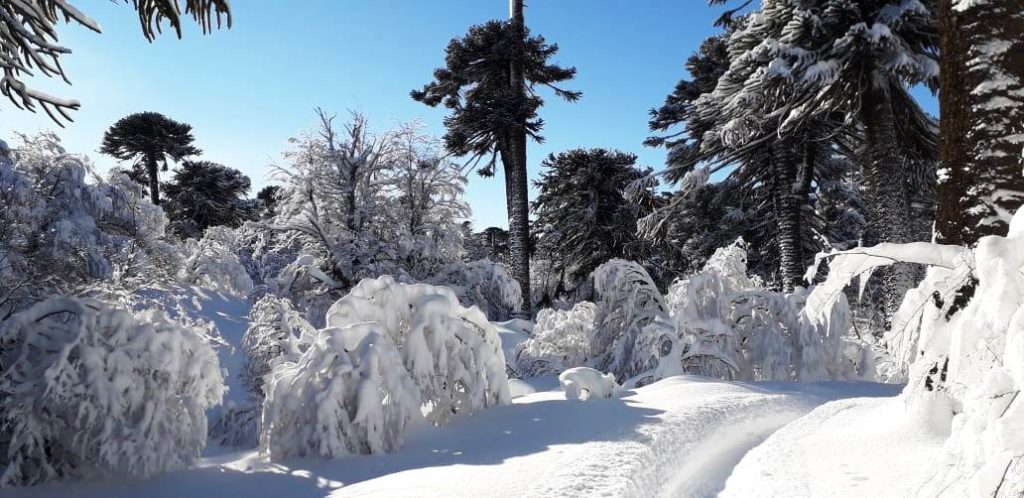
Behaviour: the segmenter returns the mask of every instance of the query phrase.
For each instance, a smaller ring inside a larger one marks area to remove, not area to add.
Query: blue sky
[[[104,29],[102,36],[73,25],[60,27],[61,42],[74,50],[63,62],[74,86],[69,87],[57,80],[38,79],[33,85],[57,95],[81,99],[83,106],[67,129],[58,131],[70,151],[88,153],[102,170],[115,162],[96,153],[104,130],[123,115],[146,109],[192,124],[203,157],[244,171],[258,187],[271,182],[268,165],[279,160],[287,139],[314,125],[317,105],[343,115],[348,108],[365,113],[379,130],[400,121],[419,119],[436,135],[442,135],[443,109],[431,109],[408,98],[409,91],[422,86],[442,62],[447,41],[464,33],[469,25],[507,16],[507,0],[302,0],[235,0],[233,28],[204,36],[190,23],[181,41],[168,32],[151,45],[143,39],[134,12],[122,2],[78,2]],[[550,97],[541,114],[546,123],[544,144],[530,144],[529,157],[530,177],[535,177],[546,154],[576,147],[616,148],[638,154],[642,165],[661,167],[664,152],[643,147],[648,109],[658,105],[684,74],[683,61],[715,27],[711,26],[718,11],[701,0],[534,0],[527,2],[526,18],[530,29],[562,47],[556,61],[578,68],[578,78],[565,86],[584,91],[582,100],[572,105]],[[501,174],[491,179],[471,175],[467,196],[477,228],[507,225]],[[0,101],[0,137],[10,139],[12,131],[31,132],[56,128],[46,117],[15,110],[7,101]],[[925,107],[934,112],[931,98]]]

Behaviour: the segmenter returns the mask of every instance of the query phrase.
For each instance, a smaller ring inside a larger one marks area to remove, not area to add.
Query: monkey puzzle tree
[[[542,142],[540,131],[544,122],[536,115],[543,101],[535,90],[538,85],[551,88],[557,96],[569,101],[576,101],[582,94],[558,88],[554,84],[571,79],[575,74],[575,68],[565,68],[548,62],[558,51],[557,45],[547,43],[543,37],[530,35],[523,22],[522,0],[513,0],[511,22],[492,21],[471,27],[466,36],[451,40],[446,50],[446,66],[435,70],[433,81],[411,94],[412,98],[432,107],[442,104],[452,111],[445,121],[447,132],[444,138],[447,150],[456,155],[469,157],[469,163],[476,165],[485,162],[479,173],[485,176],[492,176],[499,156],[504,169],[509,222],[511,271],[523,290],[523,302],[530,303],[529,272],[529,211],[526,148],[527,136]]]
[[[73,21],[98,33],[100,29],[98,24],[65,0],[0,0],[0,94],[8,98],[18,108],[33,111],[39,106],[59,125],[63,126],[59,118],[71,121],[68,111],[76,110],[81,106],[77,100],[63,99],[29,87],[21,78],[35,76],[37,72],[47,77],[58,76],[70,84],[59,57],[72,51],[59,43],[56,25],[62,18],[67,22]],[[145,39],[152,41],[160,30],[161,23],[167,20],[180,38],[181,34],[181,10],[179,0],[124,0],[137,11]],[[204,33],[211,31],[214,18],[219,28],[223,15],[228,27],[232,24],[228,0],[185,0],[185,13],[191,15],[202,27]]]
[[[142,112],[123,117],[106,131],[99,151],[120,160],[135,160],[133,167],[138,178],[144,170],[147,179],[150,196],[153,203],[159,206],[159,173],[160,165],[166,172],[168,159],[178,161],[186,157],[201,154],[200,150],[192,145],[194,140],[190,125],[178,122],[156,112]]]

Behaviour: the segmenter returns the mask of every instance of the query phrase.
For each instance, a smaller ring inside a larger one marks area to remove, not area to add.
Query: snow
[[[935,468],[927,463],[940,451],[946,435],[929,430],[915,419],[908,419],[907,407],[901,399],[858,398],[832,402],[819,408],[775,433],[741,460],[727,481],[721,497],[810,497],[914,496],[922,483]]]
[[[350,456],[333,460],[305,458],[270,464],[251,451],[204,457],[194,468],[142,481],[109,481],[53,484],[10,491],[7,497],[22,498],[59,495],[71,498],[168,497],[188,496],[195,498],[231,496],[264,497],[447,496],[646,496],[663,495],[710,496],[723,486],[732,468],[746,452],[776,430],[828,400],[853,396],[892,396],[899,387],[865,383],[734,383],[678,375],[612,398],[579,403],[568,402],[557,389],[541,391],[514,399],[511,405],[500,406],[411,434],[402,450],[390,454]],[[534,385],[552,387],[550,377],[537,379]]]
[[[615,382],[613,374],[604,374],[597,370],[585,367],[577,367],[568,369],[559,374],[559,381],[568,400],[586,401],[592,399],[606,399],[611,397],[620,390],[620,386]]]

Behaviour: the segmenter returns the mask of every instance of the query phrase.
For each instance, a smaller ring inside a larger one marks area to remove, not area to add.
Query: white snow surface
[[[916,496],[922,484],[936,468],[930,464],[948,436],[934,432],[909,413],[903,399],[860,398],[836,401],[822,406],[778,431],[746,455],[735,468],[720,497],[849,497]]]

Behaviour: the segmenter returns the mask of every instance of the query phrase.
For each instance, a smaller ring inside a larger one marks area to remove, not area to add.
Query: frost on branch
[[[219,403],[223,393],[223,381],[215,353],[197,330],[169,321],[160,312],[146,311],[137,316],[97,301],[56,296],[10,318],[0,329],[0,438],[4,443],[0,458],[0,486],[29,485],[55,479],[121,474],[144,476],[185,467],[195,459],[206,443],[206,409]]]
[[[314,455],[333,457],[349,453],[380,453],[400,447],[405,426],[418,421],[441,424],[452,416],[510,402],[503,352],[497,332],[479,309],[463,307],[450,289],[422,284],[400,284],[389,276],[363,280],[327,311],[327,327],[316,332],[297,359],[277,362],[267,381],[260,449],[275,460],[291,456]]]

